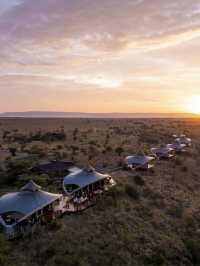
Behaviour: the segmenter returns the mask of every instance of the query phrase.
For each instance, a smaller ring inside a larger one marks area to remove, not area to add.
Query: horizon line
[[[105,112],[101,113],[97,112],[81,112],[49,111],[23,111],[19,112],[0,112],[0,118],[128,118],[133,118],[137,119],[141,118],[199,118],[200,114],[179,112],[137,112],[133,113],[129,112]]]
[[[89,112],[85,111],[53,111],[43,110],[45,111],[37,110],[29,110],[25,111],[1,111],[0,114],[6,114],[19,113],[23,114],[24,113],[64,113],[68,114],[72,113],[76,114],[80,113],[81,114],[184,114],[199,115],[191,112],[138,112],[140,111],[134,112],[119,112],[115,111],[111,112],[97,112],[93,111]]]

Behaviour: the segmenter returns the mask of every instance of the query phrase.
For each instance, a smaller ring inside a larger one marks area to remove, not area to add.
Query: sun
[[[196,95],[198,96],[194,96],[189,100],[188,107],[188,111],[195,114],[200,114],[200,95]]]

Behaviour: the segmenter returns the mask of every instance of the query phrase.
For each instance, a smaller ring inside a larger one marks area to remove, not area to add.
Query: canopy
[[[35,192],[41,189],[41,187],[31,180],[31,181],[26,184],[25,186],[20,189],[20,191],[28,191]]]
[[[31,180],[27,185],[22,188],[19,192],[11,193],[9,193],[5,195],[0,198],[0,215],[5,213],[12,212],[20,213],[24,215],[27,215],[35,210],[41,209],[62,197],[62,195],[58,194],[54,194],[50,193],[40,190],[40,187],[33,182]]]
[[[142,155],[131,155],[133,156],[128,156],[125,158],[125,162],[129,165],[135,164],[138,165],[143,165],[149,163],[149,162],[154,160],[155,158],[150,156]]]
[[[93,168],[88,168],[90,169],[80,169],[79,171],[72,173],[65,177],[63,183],[64,187],[67,185],[75,185],[81,188],[85,187],[89,185],[105,179],[111,176],[109,176],[109,175],[96,172]]]
[[[188,145],[191,144],[192,140],[184,135],[179,136],[181,137],[175,139],[177,143],[178,141],[179,143]]]
[[[61,172],[68,171],[70,167],[74,166],[74,163],[71,161],[51,161],[51,162],[40,164],[32,168],[32,172],[33,171],[41,173],[45,173],[48,174],[56,172]]]
[[[176,142],[172,144],[167,144],[167,147],[170,148],[171,148],[177,151],[177,150],[181,150],[185,148],[186,146],[186,144],[183,144],[179,142]]]
[[[161,145],[160,147],[154,148],[151,149],[152,152],[158,154],[166,154],[171,152],[175,149],[165,146],[167,145],[163,146],[165,145]]]

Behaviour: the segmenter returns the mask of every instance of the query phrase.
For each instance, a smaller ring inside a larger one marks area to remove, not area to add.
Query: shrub
[[[43,187],[47,186],[51,181],[50,177],[46,174],[44,174],[34,177],[34,181],[38,184],[39,184]]]
[[[124,151],[125,150],[121,147],[117,147],[115,150],[115,153],[119,155],[117,156],[121,156]]]
[[[4,237],[0,232],[0,265],[9,265],[8,260],[10,251],[12,251],[9,248],[9,244],[8,246],[7,241],[5,241]]]
[[[168,210],[168,214],[169,214],[176,218],[181,219],[183,217],[184,209],[183,205],[180,203],[179,203],[175,205],[170,207]]]
[[[124,195],[124,188],[123,186],[118,184],[119,185],[117,185],[113,187],[103,196],[102,200],[98,201],[97,206],[98,206],[98,210],[103,211],[105,211],[105,208],[112,207],[112,208],[116,208],[118,206],[118,202]]]
[[[190,239],[186,239],[184,242],[187,249],[190,253],[192,257],[192,262],[194,266],[196,266],[200,265],[200,251],[199,253],[200,247],[200,241],[199,237],[195,236],[190,236]]]
[[[14,148],[10,147],[12,148],[9,148],[9,152],[10,152],[12,156],[16,156],[17,149],[13,147]]]
[[[73,133],[73,140],[76,141],[77,140],[77,136],[79,132],[78,128],[76,128],[74,129],[72,135]]]
[[[89,159],[90,157],[91,159],[98,155],[99,153],[98,147],[97,149],[95,146],[89,146],[88,151],[89,155]]]
[[[46,157],[46,151],[45,151],[40,147],[37,145],[33,145],[31,148],[30,153],[33,154],[37,155],[41,158]]]
[[[89,141],[88,144],[91,145],[97,146],[97,142],[92,140],[93,141]]]
[[[145,185],[145,182],[142,176],[138,175],[137,175],[135,176],[134,177],[134,181],[136,185],[143,186]]]
[[[64,147],[61,145],[57,145],[57,149],[60,150]]]
[[[111,146],[107,146],[104,151],[104,153],[107,153],[112,152],[112,147]]]
[[[138,200],[140,196],[139,192],[136,188],[129,184],[128,183],[125,187],[125,191],[129,197],[134,198],[132,199]]]
[[[72,155],[76,155],[79,150],[79,147],[75,145],[71,145],[70,147],[72,151]]]
[[[4,183],[7,184],[15,183],[19,178],[19,176],[24,174],[28,173],[31,166],[31,163],[26,161],[8,161],[6,165],[6,170],[4,179]]]
[[[48,229],[51,231],[56,231],[60,230],[62,226],[60,222],[58,221],[60,220],[51,220],[48,224]]]
[[[181,166],[181,171],[183,172],[187,172],[188,171],[188,167],[187,166],[183,166],[182,168]]]
[[[144,197],[149,199],[149,201],[150,205],[156,207],[160,209],[164,209],[166,206],[164,199],[164,197],[158,192],[151,189],[147,187],[143,191],[143,195]]]
[[[175,164],[178,166],[181,166],[183,162],[182,161],[180,158],[176,158],[175,160]]]

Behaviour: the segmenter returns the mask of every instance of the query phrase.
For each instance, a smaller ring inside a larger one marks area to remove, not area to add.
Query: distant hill
[[[92,113],[72,112],[48,112],[42,111],[30,111],[28,112],[12,112],[0,113],[0,117],[3,118],[193,118],[198,117],[197,115],[188,113]]]

